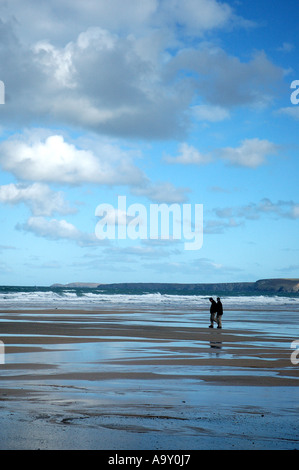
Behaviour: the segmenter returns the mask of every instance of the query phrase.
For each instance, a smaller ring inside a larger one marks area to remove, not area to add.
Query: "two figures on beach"
[[[211,303],[210,310],[210,324],[209,328],[213,328],[214,327],[213,323],[216,322],[218,326],[216,327],[221,329],[222,327],[222,323],[223,307],[219,297],[217,297],[217,304],[213,298],[209,299]]]

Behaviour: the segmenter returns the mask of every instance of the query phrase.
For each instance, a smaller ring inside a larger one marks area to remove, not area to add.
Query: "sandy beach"
[[[4,345],[4,363],[0,365],[0,430],[0,448],[8,450],[21,449],[139,449],[299,449],[298,398],[299,373],[298,366],[291,361],[291,343],[296,339],[295,332],[297,312],[268,311],[263,314],[258,310],[249,312],[231,311],[224,316],[222,329],[208,329],[208,313],[189,310],[134,308],[114,308],[80,309],[48,309],[4,310],[0,312],[0,338]]]

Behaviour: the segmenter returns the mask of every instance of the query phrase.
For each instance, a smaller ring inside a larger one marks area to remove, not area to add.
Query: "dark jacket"
[[[223,307],[221,301],[217,301],[216,307],[217,309],[217,315],[223,315]]]
[[[212,313],[216,313],[217,311],[217,305],[215,301],[213,301],[215,300],[211,301],[210,311],[211,315]]]

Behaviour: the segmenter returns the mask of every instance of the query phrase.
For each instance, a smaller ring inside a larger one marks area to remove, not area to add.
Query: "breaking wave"
[[[156,306],[174,308],[206,308],[209,304],[208,298],[211,296],[217,297],[218,293],[208,292],[204,295],[199,295],[169,294],[157,292],[153,293],[145,292],[138,293],[126,292],[119,293],[115,292],[109,292],[102,288],[70,288],[40,287],[0,286],[0,308],[26,308],[30,307],[37,308],[90,308],[104,306],[140,306],[154,307]],[[275,308],[279,309],[285,307],[299,309],[299,296],[293,295],[224,295],[220,298],[226,303],[226,308],[246,308],[252,310],[256,308]]]

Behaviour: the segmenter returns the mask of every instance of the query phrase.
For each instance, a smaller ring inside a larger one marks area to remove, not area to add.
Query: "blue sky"
[[[298,49],[298,1],[275,2],[268,0],[221,1],[211,0],[71,0],[42,2],[11,0],[0,4],[0,79],[5,83],[5,104],[0,105],[0,208],[1,229],[0,242],[0,285],[44,285],[73,282],[219,282],[252,281],[263,278],[299,277],[299,255],[298,139],[299,105],[291,103],[291,83],[299,78]],[[96,237],[96,208],[105,202],[117,210],[118,196],[126,196],[128,206],[139,202],[149,211],[152,204],[203,205],[203,246],[198,250],[185,250],[183,240],[124,239],[100,240]]]

